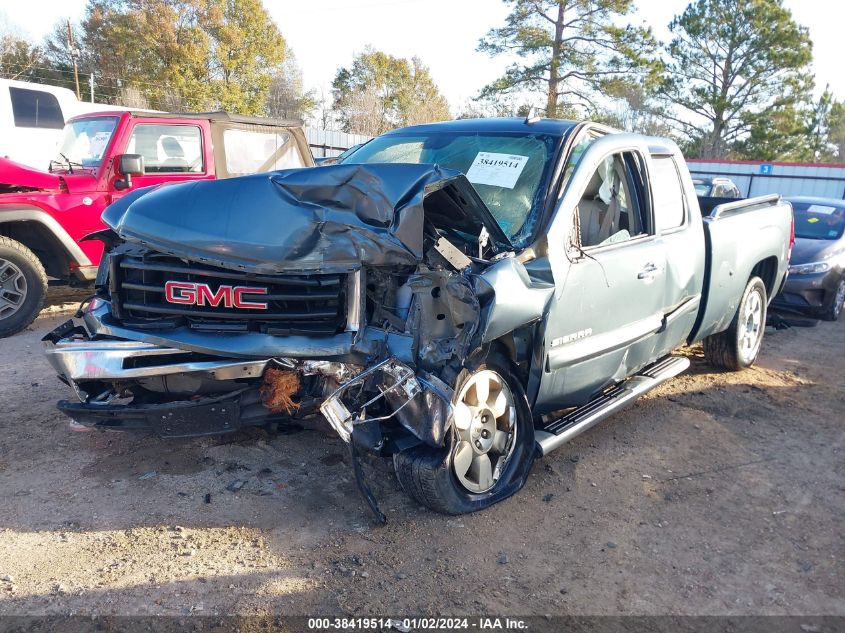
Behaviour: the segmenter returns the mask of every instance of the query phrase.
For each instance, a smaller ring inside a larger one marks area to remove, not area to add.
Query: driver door
[[[585,404],[606,387],[621,380],[653,361],[658,333],[662,326],[665,288],[666,256],[661,242],[655,237],[645,177],[648,151],[639,139],[620,135],[611,135],[595,142],[586,152],[567,187],[550,231],[550,255],[555,273],[556,293],[546,326],[543,369],[535,410],[539,413]]]
[[[211,138],[206,120],[187,123],[175,123],[171,120],[161,119],[134,123],[122,141],[124,150],[120,153],[143,155],[145,171],[143,175],[133,176],[131,189],[119,190],[113,187],[114,180],[123,178],[115,172],[116,164],[112,165],[112,200],[116,200],[128,192],[139,188],[163,183],[214,179],[214,167],[210,159],[211,153],[205,146],[205,139]]]

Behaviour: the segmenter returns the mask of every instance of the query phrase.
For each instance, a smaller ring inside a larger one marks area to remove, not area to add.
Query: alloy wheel
[[[495,371],[483,370],[472,375],[462,387],[454,407],[454,420],[458,438],[454,450],[452,461],[454,474],[465,489],[473,493],[483,493],[493,488],[504,470],[516,444],[517,423],[514,396],[505,379]]]
[[[742,315],[742,322],[740,332],[740,352],[747,358],[752,358],[754,357],[762,339],[764,311],[763,298],[759,291],[755,289],[749,294],[745,303]]]
[[[24,275],[20,268],[12,262],[8,260],[0,258],[0,319],[8,318],[17,312],[24,303],[27,295],[27,283]]]
[[[845,279],[842,279],[837,287],[836,293],[833,306],[835,316],[838,316],[841,312],[845,303]]]

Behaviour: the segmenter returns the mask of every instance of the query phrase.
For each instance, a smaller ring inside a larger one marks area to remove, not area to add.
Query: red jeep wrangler
[[[163,183],[231,177],[266,171],[315,165],[300,122],[235,116],[224,113],[180,114],[132,112],[100,112],[74,117],[66,123],[56,154],[42,172],[0,157],[0,338],[18,332],[32,322],[44,304],[49,277],[58,282],[81,284],[93,282],[104,246],[100,241],[81,238],[105,227],[99,218],[107,206],[130,190]]]

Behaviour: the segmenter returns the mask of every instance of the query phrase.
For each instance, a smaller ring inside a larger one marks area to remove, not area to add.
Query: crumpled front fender
[[[525,325],[533,323],[542,319],[554,291],[554,283],[532,279],[525,266],[514,257],[509,257],[495,263],[475,278],[474,288],[483,308],[482,313],[481,344],[487,344]]]

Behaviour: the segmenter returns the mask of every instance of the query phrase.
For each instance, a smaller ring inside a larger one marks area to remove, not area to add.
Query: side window
[[[223,137],[227,171],[230,176],[235,176],[270,171],[304,167],[305,164],[293,139],[289,133],[270,128],[264,129],[250,129],[230,128],[224,130]]]
[[[730,186],[727,193],[727,197],[734,198],[738,198],[742,197],[738,189],[735,185],[731,185],[733,186]]]
[[[137,124],[133,130],[126,152],[140,154],[144,157],[144,164],[146,173],[200,173],[204,172],[202,145],[202,134],[199,127],[193,125]]]
[[[62,129],[64,125],[64,118],[57,98],[49,92],[13,87],[9,88],[15,127],[58,129]]]
[[[594,173],[582,195],[576,210],[577,216],[576,226],[579,232],[581,247],[602,246],[627,241],[637,236],[647,233],[646,223],[642,212],[644,208],[641,186],[635,173],[639,168],[634,156],[629,154],[614,154],[605,159]]]
[[[671,156],[654,156],[652,162],[653,167],[652,182],[653,207],[656,233],[683,226],[686,216],[686,207],[678,170],[674,160]],[[713,195],[719,195],[715,191]]]

